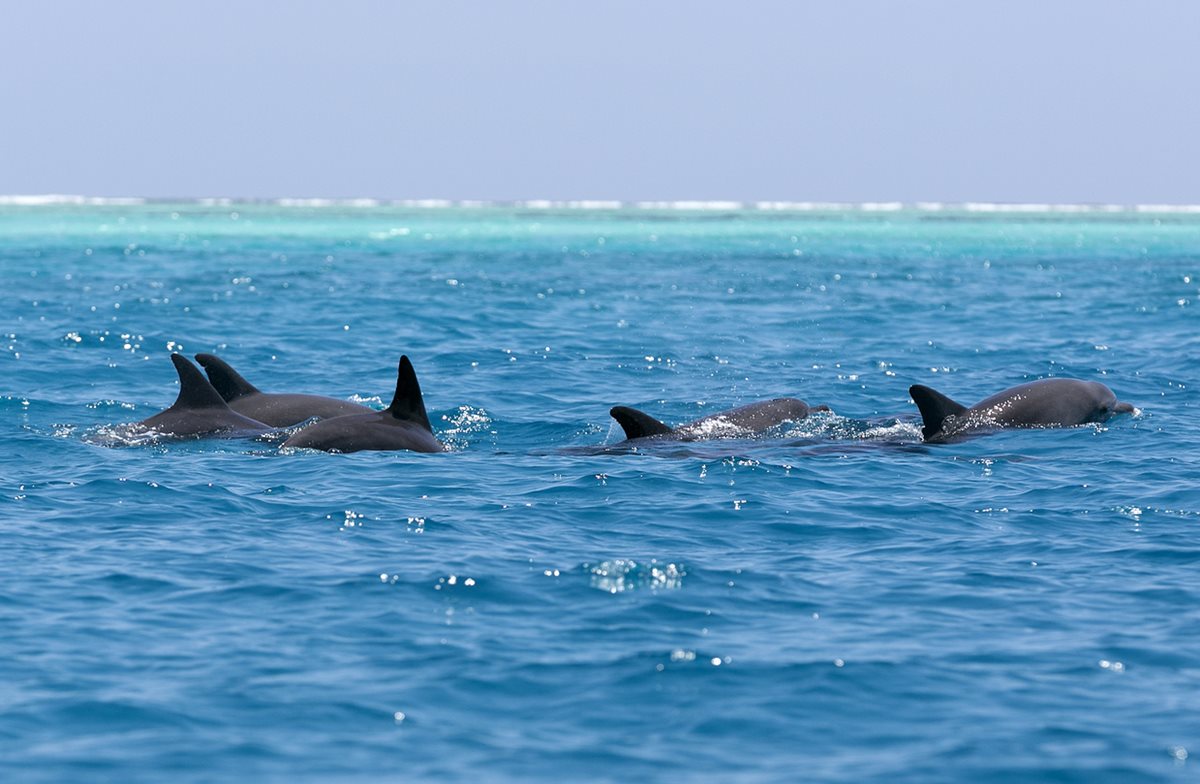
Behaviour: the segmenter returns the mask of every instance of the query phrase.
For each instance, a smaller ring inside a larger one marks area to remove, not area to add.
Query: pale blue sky
[[[520,1],[474,2],[70,2],[4,3],[0,21],[0,194],[60,193],[117,196],[523,199],[1103,202],[1108,203],[1200,203],[1200,3],[1142,2],[912,0],[897,2]]]

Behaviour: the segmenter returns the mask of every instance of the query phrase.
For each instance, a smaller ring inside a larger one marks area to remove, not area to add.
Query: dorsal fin
[[[944,420],[950,416],[960,416],[969,409],[931,388],[923,385],[914,385],[909,388],[910,395],[919,408],[923,422],[923,436],[927,441],[942,432]]]
[[[672,433],[672,428],[660,421],[638,410],[623,406],[618,406],[610,409],[610,414],[624,430],[627,439],[631,439]]]
[[[258,389],[248,382],[227,363],[215,355],[206,353],[195,354],[196,360],[203,366],[210,382],[220,395],[227,403],[243,396],[261,393]]]
[[[386,412],[398,419],[415,422],[427,430],[432,431],[415,371],[407,355],[401,357],[398,368],[398,374],[396,387],[393,399]]]
[[[227,408],[226,403],[212,385],[199,370],[186,358],[182,354],[174,353],[170,355],[179,376],[180,384],[179,394],[172,408],[184,408],[189,409],[213,407]]]

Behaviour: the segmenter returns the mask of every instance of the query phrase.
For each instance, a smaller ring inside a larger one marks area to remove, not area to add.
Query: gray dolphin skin
[[[283,447],[305,448],[346,453],[367,450],[389,451],[402,450],[431,453],[444,451],[444,447],[433,434],[413,366],[407,356],[402,356],[399,363],[395,392],[391,404],[387,409],[363,414],[352,414],[319,421],[302,429],[284,442]]]
[[[196,360],[203,366],[211,383],[232,410],[275,427],[287,427],[314,418],[323,419],[352,414],[373,413],[374,409],[347,401],[324,396],[303,394],[280,394],[264,393],[248,382],[225,361],[212,354],[202,353],[195,355]]]
[[[811,412],[831,410],[826,405],[810,406],[804,401],[793,398],[779,398],[750,404],[708,416],[673,428],[641,411],[623,406],[612,407],[610,414],[623,429],[627,440],[650,438],[658,438],[666,440],[693,441],[720,438],[739,438],[763,432],[784,422],[804,420]]]
[[[178,397],[171,407],[138,423],[142,427],[160,434],[178,437],[196,437],[206,435],[254,435],[273,429],[261,421],[241,415],[232,410],[198,369],[182,355],[174,352],[171,357],[179,376],[180,386]]]
[[[995,394],[970,407],[958,403],[927,386],[913,385],[909,390],[922,415],[924,440],[928,442],[942,441],[968,433],[1008,428],[1067,427],[1107,421],[1113,414],[1134,413],[1134,405],[1118,401],[1111,389],[1099,382],[1065,378],[1050,378],[1019,385]]]

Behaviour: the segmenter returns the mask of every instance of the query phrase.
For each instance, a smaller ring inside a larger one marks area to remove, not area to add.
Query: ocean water
[[[0,773],[3,781],[559,781],[1068,782],[1193,781],[1200,749],[1200,316],[1200,214],[1190,210],[780,205],[475,205],[10,200],[0,207]],[[284,454],[274,442],[233,439],[121,445],[111,430],[169,406],[178,390],[168,353],[217,352],[265,391],[313,392],[385,406],[401,353],[413,358],[444,453]],[[948,444],[923,445],[908,385],[922,382],[968,404],[1015,383],[1052,375],[1101,380],[1140,411],[1096,427],[1009,431]],[[672,423],[785,394],[834,410],[755,438],[623,449],[607,410],[624,403]]]

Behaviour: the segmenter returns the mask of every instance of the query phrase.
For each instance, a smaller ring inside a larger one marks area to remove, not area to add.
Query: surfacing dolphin
[[[1066,427],[1107,421],[1112,415],[1135,412],[1134,405],[1118,401],[1112,390],[1102,383],[1065,378],[1049,378],[1022,384],[995,394],[970,407],[964,406],[927,386],[915,385],[910,387],[910,395],[921,411],[924,441],[943,441],[962,434],[1007,428]]]
[[[231,408],[237,412],[275,427],[287,427],[314,418],[323,419],[352,414],[373,413],[374,409],[347,401],[324,396],[303,394],[278,394],[264,393],[248,382],[227,363],[213,354],[201,353],[195,355],[196,359],[204,368],[212,385]]]
[[[221,435],[226,436],[255,435],[271,430],[267,424],[233,411],[199,370],[181,354],[173,353],[171,357],[179,376],[180,386],[178,397],[171,407],[134,425],[161,435],[180,437],[196,437],[206,435]]]
[[[445,449],[432,432],[415,372],[408,356],[402,356],[399,363],[396,387],[391,405],[386,410],[360,414],[353,414],[318,421],[299,431],[284,442],[283,447],[305,448],[341,452],[353,452],[365,450],[409,450],[419,452],[441,452]]]
[[[778,398],[750,404],[708,416],[673,428],[641,411],[623,406],[612,407],[610,414],[623,429],[627,440],[650,438],[683,441],[694,441],[721,438],[740,438],[762,433],[786,421],[804,420],[811,412],[831,410],[826,405],[810,406],[804,401],[793,398]]]

